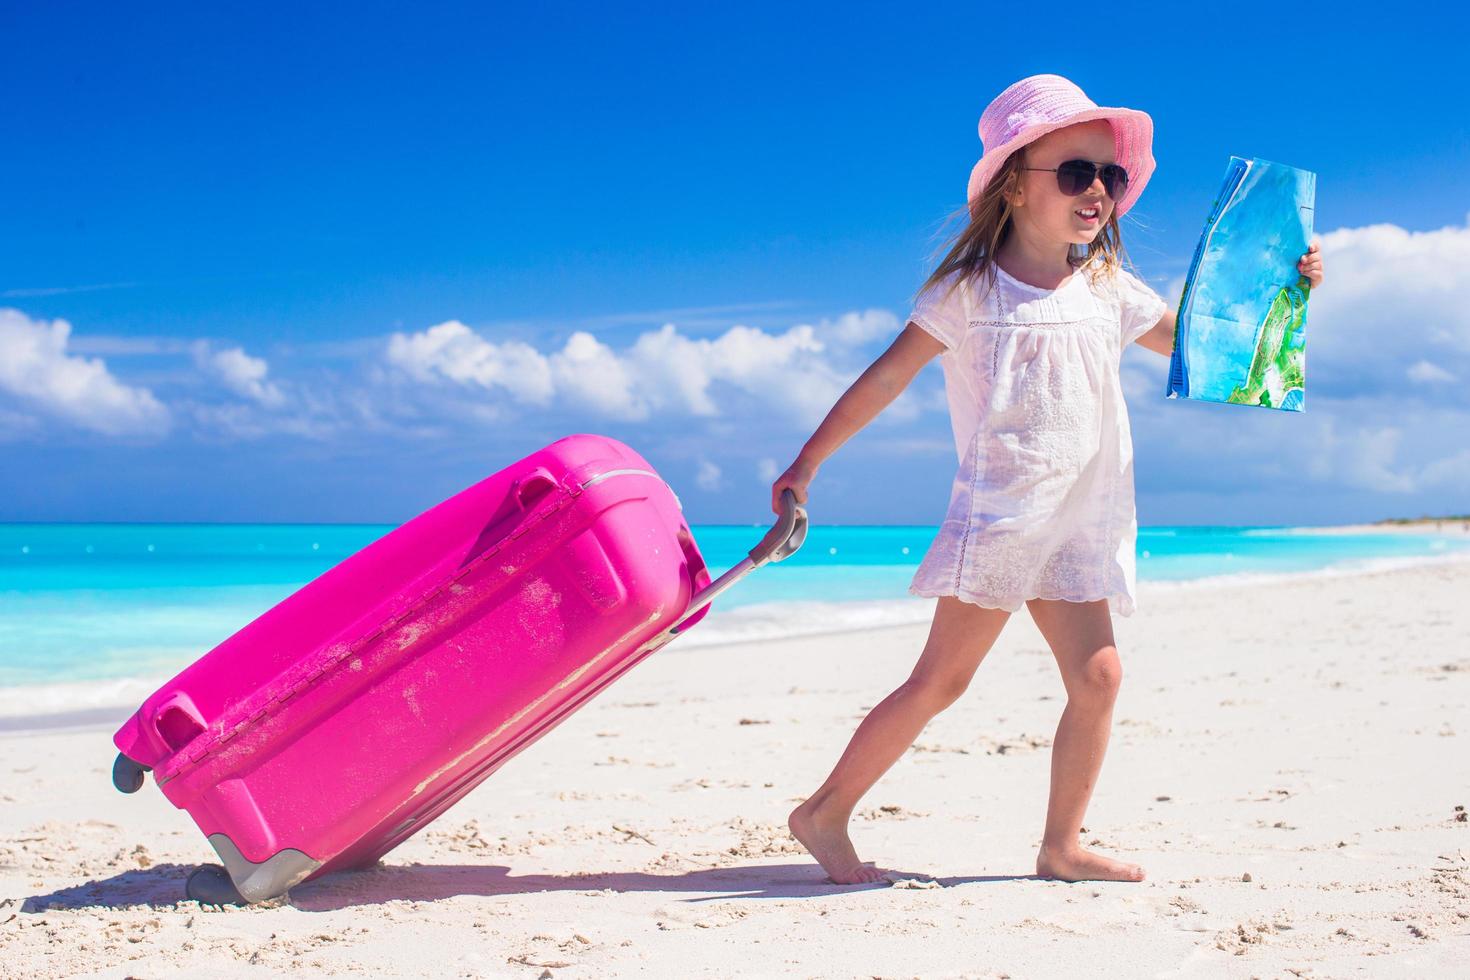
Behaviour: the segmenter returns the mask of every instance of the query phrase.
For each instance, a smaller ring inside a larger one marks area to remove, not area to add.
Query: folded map
[[[1309,281],[1297,271],[1297,261],[1307,250],[1312,231],[1316,174],[1274,162],[1233,156],[1193,257],[1179,306],[1174,347],[1166,394],[1172,397],[1299,411],[1304,410],[1305,334]]]

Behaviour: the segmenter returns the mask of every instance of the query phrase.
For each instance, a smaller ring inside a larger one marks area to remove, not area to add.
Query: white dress
[[[1113,613],[1128,617],[1134,610],[1136,532],[1131,433],[1119,376],[1121,351],[1159,321],[1168,308],[1164,300],[1137,277],[1120,268],[1112,278],[1104,271],[1095,285],[1081,269],[1052,291],[1022,283],[996,267],[995,288],[978,295],[984,283],[968,282],[943,297],[945,282],[921,295],[908,319],[941,341],[947,349],[940,355],[959,463],[946,516],[910,584],[910,594],[928,597],[951,595],[981,606],[1015,611],[1030,598],[1088,601],[1106,598]]]

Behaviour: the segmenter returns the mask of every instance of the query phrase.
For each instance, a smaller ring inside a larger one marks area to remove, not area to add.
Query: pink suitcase
[[[261,901],[282,894],[295,883],[333,870],[367,866],[424,827],[506,762],[638,662],[702,619],[714,597],[756,567],[794,554],[806,536],[806,515],[786,490],[779,521],[745,559],[712,583],[675,495],[641,456],[617,440],[594,435],[565,437],[441,503],[330,569],[216,647],[153,694],[115,735],[114,785],[135,792],[150,769],[167,799],[191,814],[225,865],[200,868],[188,880],[189,897],[208,902]]]

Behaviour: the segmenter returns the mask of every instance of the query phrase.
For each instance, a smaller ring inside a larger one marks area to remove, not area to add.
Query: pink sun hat
[[[1055,74],[1032,75],[1009,86],[988,105],[979,119],[979,132],[984,152],[969,178],[968,199],[972,204],[1012,152],[1056,129],[1086,121],[1106,118],[1114,132],[1116,162],[1128,172],[1128,184],[1122,198],[1115,202],[1115,215],[1120,218],[1140,195],[1156,166],[1151,151],[1153,124],[1150,116],[1142,111],[1120,107],[1099,107],[1074,82]]]

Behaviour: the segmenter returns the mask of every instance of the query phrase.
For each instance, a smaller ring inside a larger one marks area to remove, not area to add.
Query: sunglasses
[[[1126,191],[1128,176],[1124,168],[1116,164],[1106,164],[1099,167],[1091,161],[1078,159],[1066,161],[1055,168],[1043,168],[1025,167],[1026,170],[1055,171],[1060,192],[1068,196],[1078,196],[1088,189],[1100,174],[1106,193],[1115,201]]]

